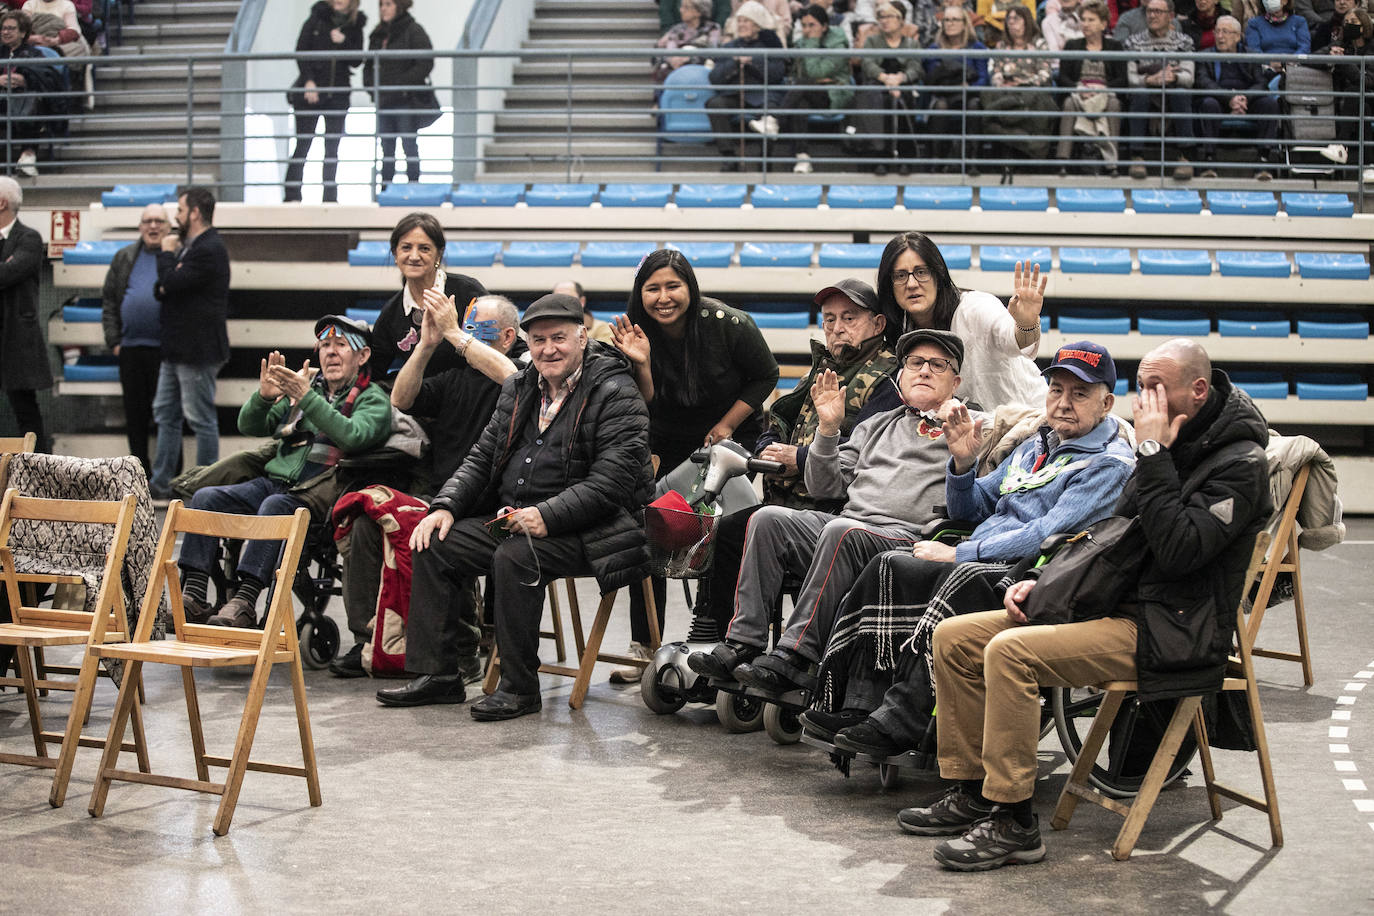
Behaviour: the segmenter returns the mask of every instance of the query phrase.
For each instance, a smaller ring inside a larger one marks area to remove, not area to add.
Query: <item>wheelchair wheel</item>
[[[765,702],[755,698],[728,692],[723,690],[718,693],[716,701],[716,710],[719,723],[730,733],[742,733],[757,731],[763,727],[763,717]]]
[[[340,633],[337,624],[329,617],[321,616],[313,623],[307,614],[297,622],[298,638],[300,643],[302,663],[307,668],[314,670],[324,669],[334,658],[340,645]]]
[[[1116,798],[1132,798],[1138,792],[1156,748],[1173,712],[1174,704],[1170,701],[1142,702],[1132,693],[1123,703],[1105,746],[1089,777],[1090,783],[1105,795]],[[1055,688],[1051,697],[1055,726],[1070,764],[1076,762],[1103,695],[1093,688]],[[1166,785],[1182,775],[1197,750],[1196,740],[1190,728],[1164,780]]]
[[[670,684],[665,684],[663,680],[666,674],[675,682],[679,679],[675,669],[668,666],[663,669],[656,669],[652,663],[645,669],[640,680],[640,689],[641,697],[646,707],[655,714],[664,715],[675,713],[685,705],[686,699],[681,690]]]
[[[788,745],[800,742],[802,727],[797,713],[775,704],[766,704],[763,713],[763,727],[768,736],[780,745]]]

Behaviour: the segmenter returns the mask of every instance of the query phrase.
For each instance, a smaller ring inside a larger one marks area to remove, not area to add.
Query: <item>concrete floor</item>
[[[325,805],[311,809],[301,779],[249,773],[229,836],[210,833],[216,799],[154,787],[115,784],[103,818],[91,820],[85,808],[98,752],[80,751],[67,805],[57,811],[47,806],[48,774],[19,767],[0,767],[0,912],[372,912],[461,911],[740,912],[1064,913],[1228,911],[1250,913],[1353,912],[1374,910],[1374,795],[1358,780],[1374,776],[1374,699],[1359,692],[1374,665],[1373,520],[1355,520],[1348,543],[1304,558],[1317,679],[1304,690],[1297,665],[1261,659],[1262,697],[1276,769],[1286,845],[1271,850],[1264,816],[1229,804],[1220,824],[1212,824],[1198,777],[1163,794],[1130,862],[1114,863],[1107,851],[1119,823],[1104,812],[1082,808],[1068,831],[1050,832],[1047,818],[1067,771],[1056,737],[1044,740],[1038,797],[1050,856],[1040,865],[972,876],[944,872],[930,859],[935,840],[905,836],[895,825],[896,810],[939,794],[938,780],[909,778],[893,791],[881,790],[875,771],[860,767],[846,780],[807,745],[778,746],[763,734],[729,735],[702,706],[659,718],[645,710],[636,691],[610,687],[602,666],[582,711],[568,710],[569,681],[546,677],[543,714],[503,724],[475,724],[462,706],[383,709],[372,698],[377,682],[306,673]],[[179,680],[161,671],[148,674],[148,729],[155,770],[192,776]],[[253,756],[287,763],[298,760],[288,686],[274,676]],[[212,674],[199,680],[211,749],[228,753],[243,674]],[[20,751],[28,741],[22,701],[12,691],[0,695],[0,745]],[[1217,764],[1224,778],[1258,788],[1253,757],[1221,753]],[[1287,604],[1266,620],[1264,643],[1292,642]],[[101,688],[89,730],[103,734],[114,690]],[[670,607],[669,638],[682,634],[687,616],[679,593]],[[622,610],[608,644],[623,645],[628,627]],[[1349,728],[1347,740],[1330,738],[1331,726]]]

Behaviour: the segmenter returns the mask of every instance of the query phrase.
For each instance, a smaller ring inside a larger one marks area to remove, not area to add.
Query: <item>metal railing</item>
[[[482,176],[594,178],[653,165],[672,173],[713,171],[731,162],[765,175],[793,172],[795,151],[809,152],[812,168],[836,178],[900,166],[917,178],[941,171],[964,179],[1000,172],[1005,180],[1083,170],[1082,148],[1116,143],[1122,169],[1138,156],[1148,175],[1166,183],[1181,154],[1202,170],[1203,141],[1178,139],[1215,123],[1217,136],[1206,141],[1217,157],[1221,180],[1249,184],[1258,171],[1356,190],[1363,208],[1364,175],[1374,165],[1369,88],[1359,77],[1365,62],[1358,57],[943,50],[902,52],[922,60],[995,61],[998,57],[1195,62],[1238,61],[1266,67],[1272,60],[1335,76],[1340,89],[1316,92],[1317,110],[1299,107],[1282,88],[1248,94],[1280,99],[1277,113],[1202,112],[1201,100],[1218,93],[1198,88],[1129,87],[1112,90],[1121,108],[1117,125],[1071,140],[1068,158],[1053,154],[1062,139],[1063,103],[1076,90],[1062,87],[904,86],[898,115],[875,101],[876,86],[855,86],[854,104],[839,112],[782,104],[790,90],[825,88],[759,84],[759,105],[740,105],[737,84],[716,88],[726,104],[711,113],[740,124],[771,116],[799,128],[773,136],[731,126],[726,135],[692,132],[700,143],[681,143],[662,127],[669,113],[703,113],[697,104],[669,110],[649,103],[663,88],[650,78],[650,61],[662,51],[524,49],[504,52],[465,50],[426,52],[423,57],[452,60],[452,79],[436,86],[443,117],[421,133],[422,180],[448,182]],[[278,199],[296,135],[284,85],[253,84],[255,68],[310,57],[332,59],[329,53],[301,54],[146,55],[69,61],[25,59],[26,68],[95,66],[95,93],[89,100],[79,83],[43,95],[33,112],[7,118],[2,139],[10,167],[25,147],[41,147],[39,170],[74,190],[158,178],[216,186],[226,199]],[[339,150],[340,200],[369,201],[379,187],[380,167],[375,136],[376,104],[358,83],[374,84],[385,60],[421,56],[410,52],[358,52],[359,66]],[[103,69],[170,66],[184,74],[184,82],[120,90],[101,89]],[[495,82],[482,77],[482,63],[501,60],[553,65],[559,77]],[[755,56],[893,57],[893,51],[759,51]],[[118,113],[130,96],[167,112],[157,117]],[[314,186],[323,143],[313,143],[305,185]],[[16,112],[24,94],[6,86],[0,96]],[[1268,126],[1278,134],[1273,143],[1256,142]],[[392,94],[431,87],[386,86]],[[405,106],[388,113],[421,114],[423,109]],[[1297,137],[1295,124],[1321,128]]]

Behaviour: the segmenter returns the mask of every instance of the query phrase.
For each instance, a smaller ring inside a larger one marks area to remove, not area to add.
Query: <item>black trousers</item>
[[[406,669],[415,674],[453,674],[458,672],[458,658],[478,654],[475,609],[467,603],[468,620],[464,620],[464,605],[454,597],[470,590],[470,579],[487,574],[490,591],[494,593],[496,639],[501,659],[500,690],[523,695],[539,693],[539,638],[545,584],[560,577],[586,574],[590,569],[580,537],[570,535],[530,538],[518,533],[500,540],[490,535],[481,517],[457,520],[443,541],[432,535],[429,548],[413,554],[411,613],[407,622]]]
[[[149,440],[153,427],[153,402],[156,392],[161,361],[160,347],[122,346],[118,358],[129,453],[140,461],[146,473],[151,474]]]
[[[295,146],[285,177],[284,201],[301,201],[302,195],[301,189],[305,162],[313,145],[318,122],[322,117],[325,127],[324,154],[322,166],[323,202],[337,202],[337,183],[338,151],[345,127],[346,111],[308,110],[295,112],[296,137]]]
[[[42,416],[38,404],[36,391],[32,389],[7,389],[6,394],[17,421],[21,433],[35,432],[37,438],[36,451],[46,453],[51,453],[51,443],[47,436]]]

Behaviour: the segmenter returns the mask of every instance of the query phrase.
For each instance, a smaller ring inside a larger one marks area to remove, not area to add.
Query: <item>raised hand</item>
[[[459,320],[454,297],[450,296],[446,297],[437,289],[430,287],[424,290],[422,296],[422,305],[425,311],[425,322],[432,319],[441,339],[446,335],[455,332],[459,326]]]
[[[811,388],[811,397],[818,416],[818,432],[823,435],[833,436],[839,433],[845,414],[846,389],[839,385],[838,375],[827,368],[818,374]]]
[[[981,441],[982,418],[975,420],[969,412],[967,407],[961,404],[951,410],[943,426],[946,445],[954,461],[956,473],[965,473],[974,465]]]
[[[1133,401],[1133,424],[1137,441],[1155,440],[1167,448],[1176,440],[1180,430],[1187,418],[1182,413],[1170,420],[1166,394],[1162,385],[1151,388],[1142,388]]]
[[[285,366],[284,356],[278,351],[274,350],[260,361],[259,394],[263,399],[274,402],[280,398],[283,393],[280,385],[273,377],[272,368],[276,366]]]
[[[312,368],[307,357],[299,371],[292,371],[285,365],[284,358],[279,365],[268,367],[272,378],[280,388],[281,392],[291,399],[292,403],[297,403],[309,391],[310,383],[318,370]]]
[[[648,365],[651,353],[651,346],[647,335],[638,325],[631,322],[625,314],[615,316],[610,326],[614,345],[637,366]]]
[[[1039,263],[1035,263],[1033,267],[1018,260],[1014,268],[1013,294],[1008,304],[1008,309],[1018,328],[1038,328],[1044,301],[1044,293],[1047,284],[1048,274],[1041,276]]]

